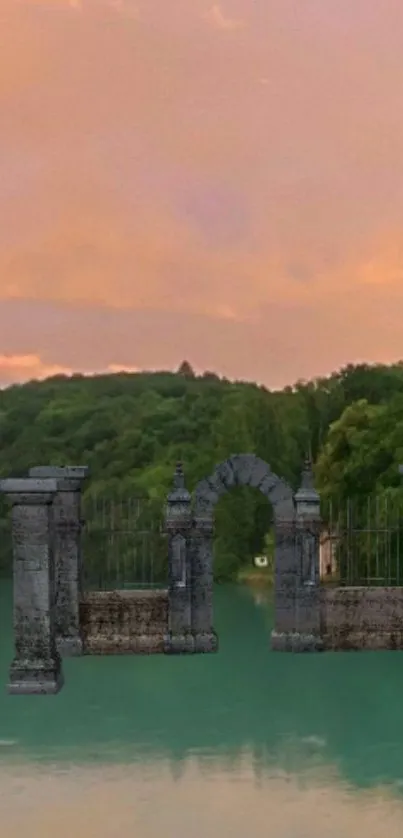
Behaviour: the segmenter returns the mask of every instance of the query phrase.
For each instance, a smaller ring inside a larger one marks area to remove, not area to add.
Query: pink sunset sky
[[[272,388],[327,373],[349,362],[372,361],[391,362],[403,357],[403,0],[223,0],[215,5],[205,0],[0,0],[0,385],[68,371],[94,372],[121,369],[174,369],[186,357],[197,371],[212,370],[228,377],[256,380]]]

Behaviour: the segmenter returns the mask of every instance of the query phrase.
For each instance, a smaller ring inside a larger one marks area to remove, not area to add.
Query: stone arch
[[[212,515],[214,507],[220,496],[236,486],[250,486],[258,489],[265,495],[272,505],[275,523],[283,521],[293,521],[295,516],[294,495],[291,487],[271,470],[270,465],[260,458],[252,454],[232,455],[226,460],[219,464],[209,478],[199,481],[194,491],[194,511],[196,516]]]
[[[213,550],[214,508],[221,495],[237,486],[249,486],[259,489],[268,499],[273,509],[275,532],[275,620],[276,632],[288,631],[294,624],[296,599],[296,587],[298,580],[300,557],[295,546],[295,509],[294,494],[290,486],[273,472],[267,462],[252,454],[234,454],[217,466],[210,477],[199,482],[194,490],[193,523],[191,542],[191,616],[194,651],[215,651],[219,645],[213,626],[212,592],[213,588]]]

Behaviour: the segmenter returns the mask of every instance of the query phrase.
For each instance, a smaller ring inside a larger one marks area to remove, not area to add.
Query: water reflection
[[[50,835],[54,818],[62,817],[65,834],[108,836],[134,834],[150,837],[190,834],[197,836],[253,835],[294,836],[398,836],[403,828],[403,723],[400,700],[403,684],[403,653],[340,653],[306,656],[273,654],[268,650],[272,613],[267,599],[240,588],[223,588],[216,591],[216,620],[221,646],[219,655],[188,657],[90,658],[65,660],[66,687],[57,697],[0,696],[0,811],[6,810],[5,835],[20,835],[29,823],[32,837]],[[5,684],[12,651],[10,626],[11,604],[10,589],[4,597],[0,677]]]
[[[184,772],[179,782],[173,778],[168,766],[161,761],[151,767],[99,764],[90,768],[76,765],[61,772],[53,765],[52,772],[31,766],[28,772],[0,771],[0,795],[3,829],[8,838],[16,838],[28,830],[32,838],[47,838],[56,834],[62,838],[110,838],[135,835],[141,838],[154,838],[163,834],[165,838],[174,838],[190,834],[196,838],[219,838],[223,836],[265,838],[269,835],[275,838],[353,838],[364,835],[368,838],[402,838],[403,806],[382,789],[354,794],[334,777],[317,785],[312,778],[296,778],[279,774],[258,779],[246,753],[231,770],[214,762],[203,772],[198,761],[189,755],[185,761]]]

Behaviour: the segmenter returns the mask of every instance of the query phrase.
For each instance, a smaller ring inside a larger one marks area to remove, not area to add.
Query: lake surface
[[[0,603],[0,816],[2,833],[9,838],[19,838],[29,830],[30,838],[126,838],[186,838],[264,838],[402,838],[403,826],[403,652],[331,653],[308,656],[272,653],[268,647],[273,612],[265,596],[240,587],[224,586],[215,591],[216,626],[221,643],[218,655],[87,658],[64,660],[65,686],[59,696],[8,696],[4,688],[12,655],[11,587],[3,582]]]

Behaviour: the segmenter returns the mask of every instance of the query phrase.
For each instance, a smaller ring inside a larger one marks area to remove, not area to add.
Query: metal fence
[[[85,590],[115,590],[129,588],[158,588],[167,586],[168,568],[168,551],[167,538],[163,531],[165,501],[139,497],[127,497],[107,499],[88,496],[83,498],[83,515],[84,523],[82,536],[83,584]],[[322,525],[321,548],[321,567],[323,578],[333,584],[343,586],[403,586],[403,502],[396,500],[366,497],[349,500],[340,504],[323,500],[321,504]],[[0,577],[10,577],[12,573],[12,546],[10,505],[0,494]]]
[[[326,550],[324,577],[341,586],[399,586],[403,584],[403,508],[401,503],[386,498],[382,500],[376,497],[349,499],[341,505],[329,502],[322,502],[322,550]]]
[[[164,501],[138,497],[105,499],[88,497],[83,499],[83,518],[84,522],[82,538],[83,572],[83,586],[85,590],[119,590],[131,588],[161,588],[167,586],[168,561],[168,551],[167,538],[163,532]]]

